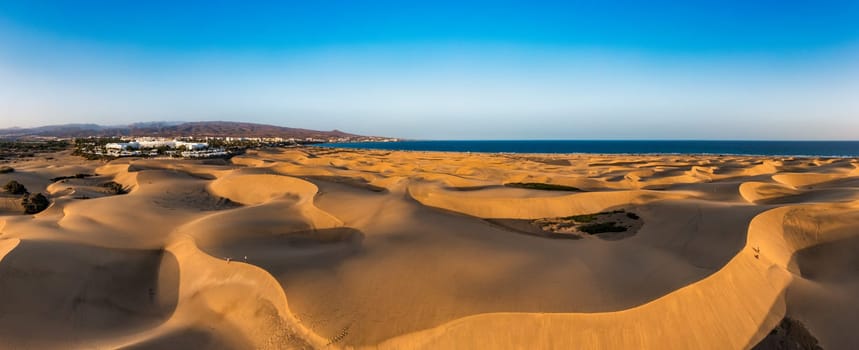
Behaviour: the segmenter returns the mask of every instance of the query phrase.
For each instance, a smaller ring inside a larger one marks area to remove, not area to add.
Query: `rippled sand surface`
[[[0,194],[0,348],[66,349],[341,348],[424,349],[483,348],[738,349],[754,347],[787,317],[801,322],[824,348],[857,348],[859,337],[852,329],[859,319],[859,163],[853,159],[686,156],[512,155],[298,148],[254,151],[227,161],[120,159],[105,163],[59,154],[5,164],[16,168],[14,173],[0,174],[0,184],[15,179],[34,192],[44,192],[53,204],[38,215],[23,215],[12,196]],[[595,233],[578,239],[554,239],[552,234],[534,235],[504,223],[566,217],[621,210],[638,216],[635,232],[613,240]],[[506,186],[514,183],[559,185],[577,190],[556,191]],[[128,194],[108,195],[98,185],[113,180],[130,190]],[[81,173],[97,176],[51,182],[51,178]]]

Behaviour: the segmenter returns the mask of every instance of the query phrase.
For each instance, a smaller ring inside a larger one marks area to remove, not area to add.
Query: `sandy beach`
[[[382,151],[306,147],[258,150],[227,160],[118,159],[109,162],[85,160],[65,152],[0,164],[15,169],[0,175],[0,185],[14,180],[50,199],[51,206],[36,215],[25,214],[14,195],[0,192],[0,349],[290,349],[294,348],[453,349],[740,349],[773,346],[784,339],[780,326],[795,321],[825,349],[859,348],[859,298],[859,163],[856,159],[669,155],[662,156],[495,154]],[[103,183],[120,183],[126,194],[111,192]]]

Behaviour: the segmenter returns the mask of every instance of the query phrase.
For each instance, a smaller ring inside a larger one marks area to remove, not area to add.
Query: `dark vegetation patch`
[[[15,180],[11,180],[6,184],[4,185],[3,189],[7,192],[14,195],[19,195],[28,194],[29,192],[24,185],[21,184]]]
[[[202,163],[200,164],[207,165],[227,166],[232,165],[224,158],[216,158],[214,159],[206,159],[200,162]]]
[[[607,240],[614,240],[626,238],[635,234],[642,225],[640,218],[637,214],[631,213],[624,210],[614,210],[603,212],[563,217],[533,220],[531,224],[546,232],[550,233],[555,236],[573,235],[582,237],[590,235]]]
[[[71,154],[77,156],[79,156],[87,160],[95,160],[108,161],[113,160],[119,158],[117,157],[103,154],[101,155],[90,153],[85,153],[77,151],[76,151]]]
[[[519,182],[514,183],[507,183],[503,185],[507,187],[539,190],[550,191],[562,191],[579,192],[583,192],[582,190],[576,187],[554,184],[541,183]]]
[[[350,149],[339,148],[319,147],[310,147],[305,149],[308,158],[318,158],[322,156],[327,156],[344,153],[347,154],[355,154],[357,151]]]
[[[595,223],[578,226],[578,230],[589,234],[596,234],[610,232],[623,232],[627,231],[628,227],[619,225],[615,222],[603,222],[599,223]]]
[[[598,214],[585,214],[583,215],[579,215],[564,217],[563,219],[567,220],[571,220],[580,223],[586,223],[591,222],[597,219],[597,215],[600,215]]]
[[[14,168],[7,166],[0,166],[0,174],[3,174],[12,173],[16,170]]]
[[[563,217],[547,218],[532,220],[506,219],[492,219],[487,221],[491,223],[516,232],[548,238],[575,239],[580,239],[588,237],[595,237],[605,240],[616,240],[631,237],[642,227],[643,223],[638,215],[624,210],[615,210],[603,212]]]
[[[50,201],[41,193],[36,193],[23,196],[21,204],[24,208],[26,214],[35,214],[40,212],[46,209],[50,205]]]
[[[817,340],[800,321],[785,317],[764,339],[753,348],[755,350],[821,350],[823,349],[819,344]]]
[[[20,203],[26,214],[34,214],[42,211],[50,205],[50,201],[41,193],[30,193],[25,186],[15,180],[12,180],[3,186],[3,190],[12,195],[21,196]]]
[[[577,215],[565,217],[560,218],[566,220],[571,220],[580,223],[588,223],[598,219],[599,216],[612,214],[625,213],[625,210],[616,210],[612,211],[589,214]],[[633,213],[627,213],[627,217],[634,219],[639,219],[637,215]],[[629,216],[630,214],[636,217]]]
[[[109,194],[118,195],[122,194],[126,194],[130,191],[122,185],[118,183],[113,181],[110,181],[105,183],[101,184],[101,187],[105,188],[107,190]]]
[[[582,236],[575,234],[561,234],[545,230],[538,225],[534,223],[534,220],[512,219],[485,219],[489,223],[504,229],[518,233],[536,236],[545,238],[560,239],[570,239],[575,240],[582,239]]]
[[[0,141],[0,158],[6,159],[34,157],[36,153],[49,153],[62,151],[70,148],[70,144],[65,141],[36,141],[20,140],[18,141]]]
[[[568,166],[571,164],[569,160],[565,159],[542,158],[538,157],[526,157],[523,159],[527,160],[548,165],[559,166]],[[512,158],[515,159],[517,158]]]
[[[50,180],[51,182],[55,182],[68,179],[81,179],[96,176],[92,174],[79,173],[71,176],[63,176],[52,178]]]

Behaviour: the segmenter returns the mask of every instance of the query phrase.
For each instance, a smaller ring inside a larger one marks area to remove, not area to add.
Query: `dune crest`
[[[505,313],[477,315],[454,321],[433,329],[392,339],[381,344],[380,348],[441,348],[462,346],[469,347],[514,348],[530,347],[545,348],[668,348],[676,349],[703,348],[719,349],[748,347],[760,341],[784,316],[784,291],[793,279],[791,261],[793,254],[806,247],[859,234],[851,224],[859,219],[859,202],[844,206],[805,206],[778,208],[759,215],[750,223],[747,246],[723,268],[705,279],[642,306],[612,313],[574,314],[527,314]],[[813,217],[850,214],[849,222],[835,223],[822,227],[808,227],[807,221],[797,220],[798,215]]]
[[[15,180],[48,197],[51,207],[35,215],[20,214],[12,204],[0,208],[0,340],[6,347],[155,349],[160,348],[370,348],[393,349],[478,348],[741,349],[755,346],[786,318],[798,321],[826,348],[851,348],[859,343],[844,327],[859,321],[851,312],[833,315],[824,310],[857,310],[853,251],[859,240],[859,168],[854,160],[762,157],[457,154],[308,148],[253,150],[224,162],[123,158],[105,164],[60,154],[16,162],[14,173],[0,174],[0,182]],[[593,214],[615,210],[612,215],[635,222],[635,231],[621,240],[554,239],[549,235],[529,235],[497,222],[552,219],[555,225],[589,224]]]
[[[243,174],[222,177],[212,182],[210,186],[211,191],[215,194],[246,205],[259,205],[273,200],[287,198],[306,199],[313,196],[317,191],[316,186],[308,182],[291,177],[266,174]]]

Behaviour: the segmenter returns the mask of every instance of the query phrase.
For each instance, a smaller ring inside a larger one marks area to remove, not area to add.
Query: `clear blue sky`
[[[92,1],[36,1],[0,0],[0,127],[78,122],[116,124],[146,121],[235,120],[328,130],[336,128],[356,133],[434,139],[626,138],[643,139],[859,139],[859,1],[440,1]]]

